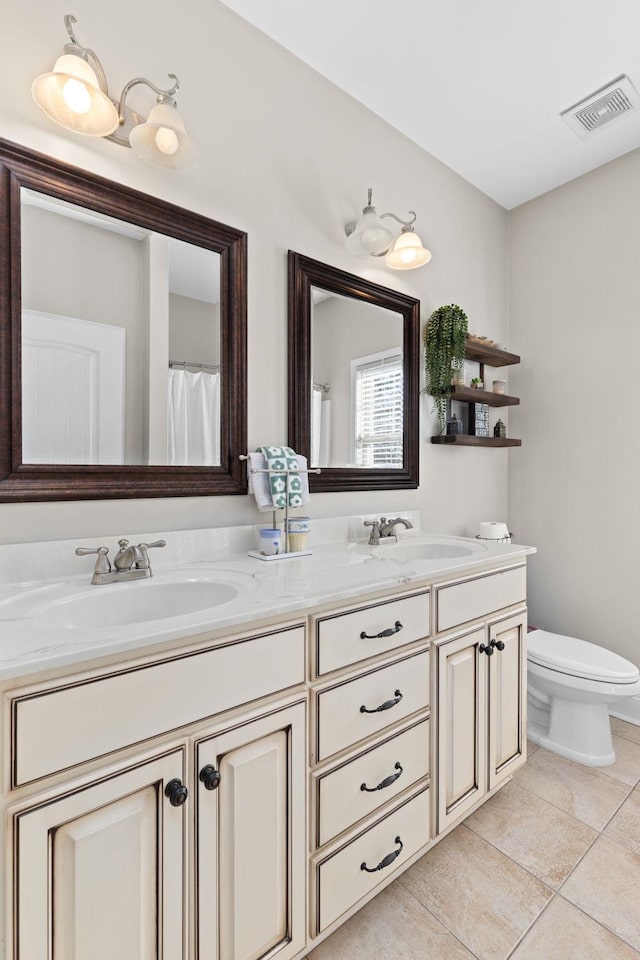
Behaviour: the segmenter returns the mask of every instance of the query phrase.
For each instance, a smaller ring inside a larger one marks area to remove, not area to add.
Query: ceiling
[[[635,0],[549,0],[535,3],[518,0],[426,0],[262,0],[222,0],[232,9],[508,209],[640,146],[640,107],[603,127],[584,140],[575,136],[558,114],[625,72],[640,92],[640,4]]]

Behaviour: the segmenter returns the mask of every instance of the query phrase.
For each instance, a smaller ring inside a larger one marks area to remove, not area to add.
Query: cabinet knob
[[[188,789],[179,778],[174,778],[168,782],[165,788],[165,794],[168,798],[172,806],[182,806],[186,801],[188,797]]]
[[[495,653],[492,645],[480,644],[478,649],[480,653],[486,653],[487,656],[491,656]]]
[[[221,780],[221,774],[213,765],[209,764],[201,769],[199,776],[200,781],[201,781],[206,789],[211,791],[215,790],[219,787]]]
[[[490,643],[491,648],[495,648],[499,651],[503,651],[505,647],[505,646],[504,642],[499,640],[497,641],[493,639],[492,639]]]

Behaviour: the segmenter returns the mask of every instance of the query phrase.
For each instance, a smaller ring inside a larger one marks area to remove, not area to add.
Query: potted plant
[[[471,387],[480,390],[484,390],[484,384],[481,378],[477,377],[471,379]]]
[[[452,392],[452,373],[463,367],[468,326],[467,315],[458,305],[452,304],[442,306],[433,312],[425,327],[423,337],[425,352],[426,392],[432,396],[435,410],[438,416],[441,432],[444,433],[446,428],[446,406]]]

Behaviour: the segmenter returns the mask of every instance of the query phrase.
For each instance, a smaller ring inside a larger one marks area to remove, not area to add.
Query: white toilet
[[[539,630],[528,633],[528,712],[527,733],[530,740],[554,752],[586,765],[607,766],[615,762],[608,710],[623,697],[640,696],[640,672],[635,665],[614,653],[599,646],[579,639]]]

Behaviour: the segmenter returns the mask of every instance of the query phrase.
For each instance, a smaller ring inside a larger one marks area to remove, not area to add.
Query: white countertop
[[[267,562],[247,556],[247,549],[255,549],[255,527],[217,528],[211,530],[162,532],[130,535],[131,543],[166,538],[167,548],[150,552],[154,575],[152,579],[95,586],[89,584],[95,557],[75,558],[75,546],[113,545],[114,538],[0,546],[0,680],[14,678],[69,664],[87,665],[91,660],[119,653],[143,652],[146,646],[202,635],[225,628],[250,629],[271,617],[292,618],[326,604],[337,604],[378,591],[417,587],[426,580],[468,573],[488,565],[520,560],[536,551],[533,547],[419,533],[417,516],[405,511],[404,516],[413,518],[415,529],[400,538],[399,547],[426,542],[455,542],[475,548],[472,554],[445,559],[394,559],[394,544],[370,548],[362,537],[362,517],[314,522],[313,556]],[[233,583],[239,591],[235,599],[198,612],[135,623],[87,628],[50,626],[39,621],[42,611],[73,597],[92,596],[103,590],[116,606],[123,592],[156,590],[164,584],[209,578]]]

